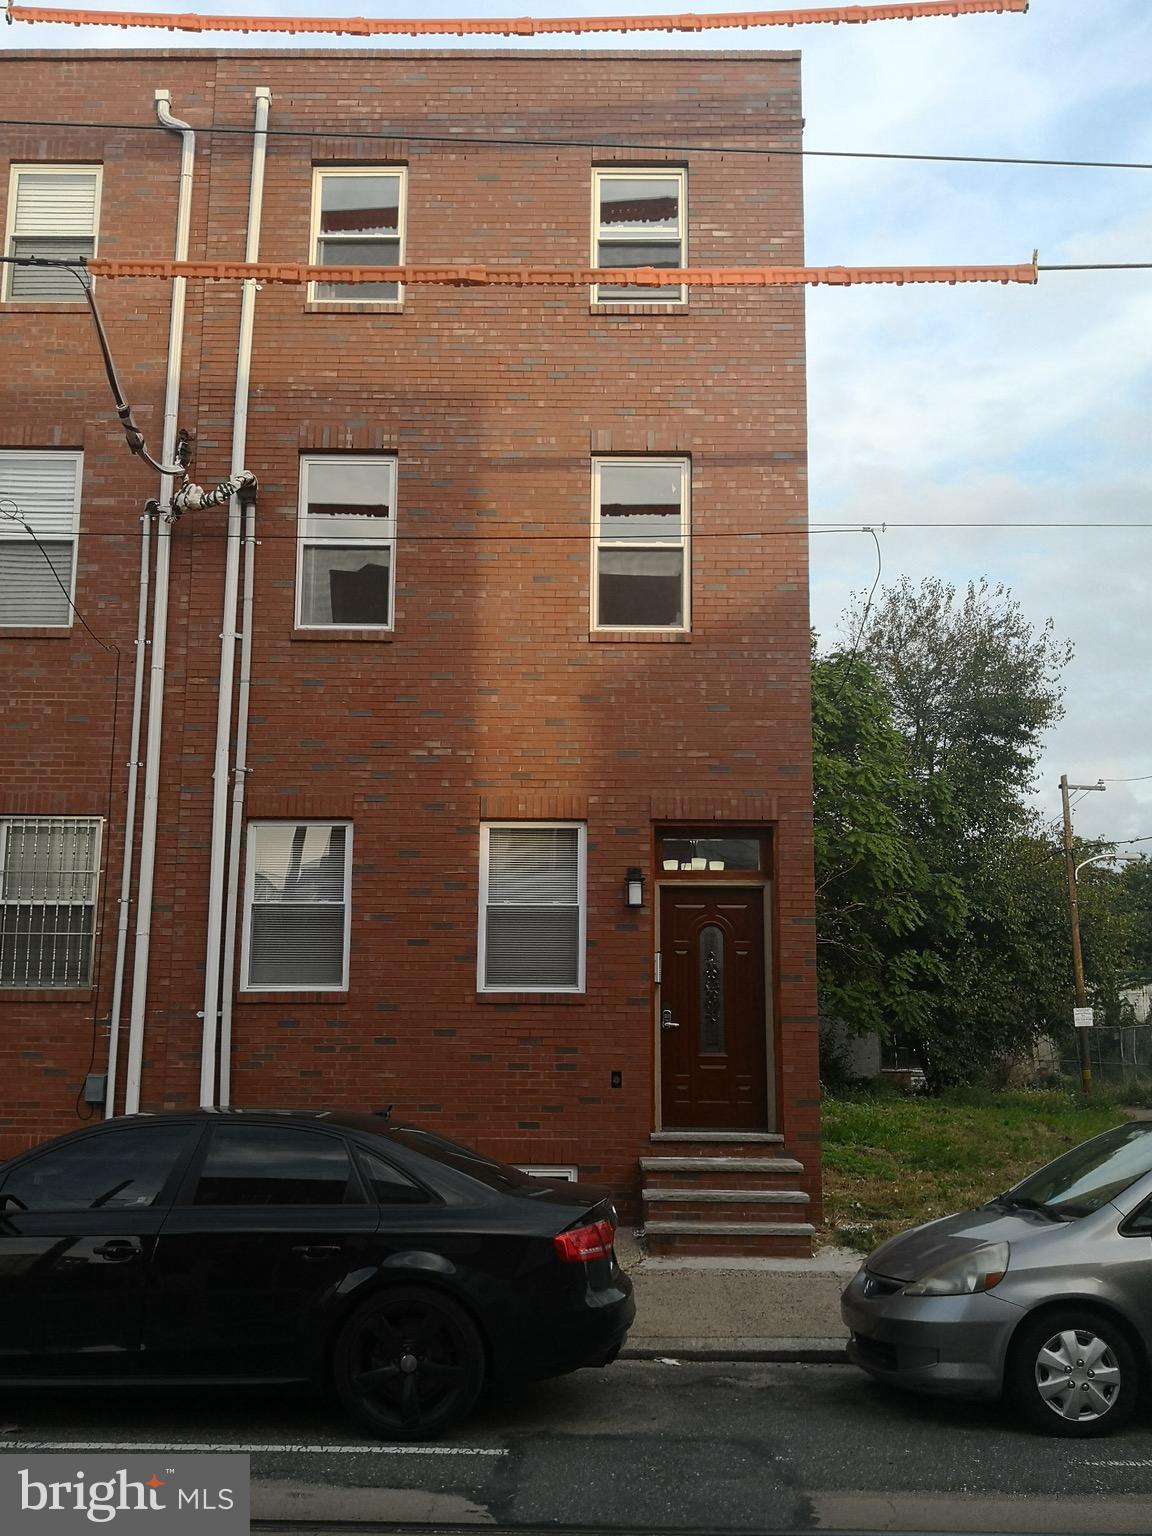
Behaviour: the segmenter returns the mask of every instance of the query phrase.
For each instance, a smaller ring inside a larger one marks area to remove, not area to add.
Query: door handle
[[[293,1247],[292,1253],[308,1261],[320,1261],[338,1256],[343,1251],[339,1245],[300,1245]]]
[[[138,1241],[123,1239],[111,1239],[93,1249],[96,1256],[100,1257],[113,1262],[122,1262],[138,1258],[141,1252],[141,1247]]]
[[[679,1022],[672,1019],[672,1010],[669,1008],[663,1008],[661,1015],[661,1028],[667,1030],[679,1028]]]

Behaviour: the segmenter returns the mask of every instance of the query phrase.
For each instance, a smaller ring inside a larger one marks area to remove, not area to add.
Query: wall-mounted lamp
[[[631,867],[626,870],[624,886],[624,900],[627,908],[642,908],[644,904],[644,878],[642,869],[638,867]]]

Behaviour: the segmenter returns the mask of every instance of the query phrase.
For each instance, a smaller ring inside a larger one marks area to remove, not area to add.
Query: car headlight
[[[982,1246],[954,1259],[903,1287],[905,1296],[949,1296],[973,1294],[990,1290],[1003,1279],[1009,1265],[1010,1247],[1006,1241]]]

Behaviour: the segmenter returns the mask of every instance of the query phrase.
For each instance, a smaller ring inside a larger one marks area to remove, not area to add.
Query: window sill
[[[0,304],[0,311],[24,314],[89,314],[88,306],[86,300],[52,302],[28,301],[5,299]]]
[[[70,639],[73,634],[72,626],[0,626],[0,640],[7,639]]]
[[[235,996],[235,1003],[278,1004],[309,1004],[329,1006],[343,1006],[349,1003],[350,997],[348,991],[273,989],[269,990],[239,990]]]
[[[309,314],[347,315],[352,314],[403,314],[405,306],[403,301],[322,301],[310,300],[305,302],[304,313]]]
[[[686,644],[692,641],[691,631],[670,631],[622,630],[600,630],[590,631],[588,635],[589,643],[600,644]]]
[[[90,986],[78,986],[74,988],[0,988],[0,1003],[87,1003],[95,997],[95,989]]]
[[[329,628],[294,628],[290,633],[290,638],[294,641],[392,643],[395,638],[395,631],[333,626]]]
[[[477,992],[474,997],[477,1004],[509,1007],[585,1006],[587,1002],[587,993],[521,992]]]
[[[634,316],[666,316],[689,313],[689,304],[685,301],[676,300],[664,302],[645,301],[633,303],[628,301],[602,301],[590,302],[589,313],[593,315],[612,316],[627,318]]]

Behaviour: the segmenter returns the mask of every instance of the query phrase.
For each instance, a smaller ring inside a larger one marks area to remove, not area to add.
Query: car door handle
[[[141,1246],[138,1241],[123,1239],[111,1239],[93,1249],[96,1256],[100,1257],[113,1262],[122,1262],[138,1258],[141,1253]]]
[[[343,1251],[339,1245],[300,1245],[293,1247],[292,1252],[308,1261],[320,1261],[338,1256]]]

